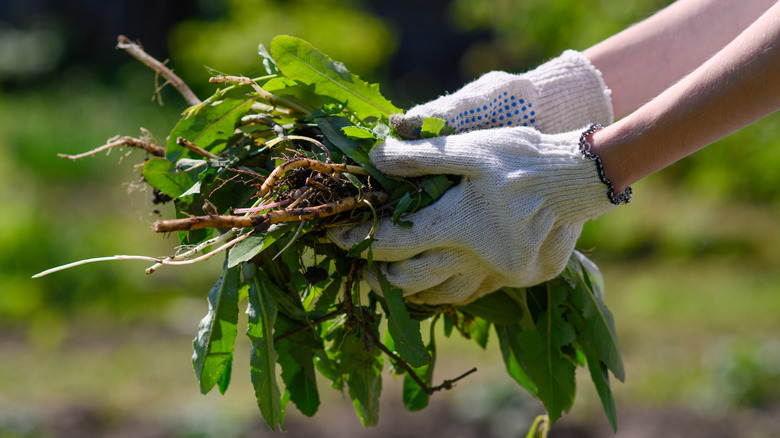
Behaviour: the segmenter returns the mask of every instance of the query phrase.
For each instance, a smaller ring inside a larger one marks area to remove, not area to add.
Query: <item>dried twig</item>
[[[243,216],[227,215],[215,215],[195,216],[187,218],[160,220],[154,223],[153,228],[155,232],[162,233],[177,231],[185,231],[208,228],[246,228],[279,223],[318,219],[334,215],[354,209],[365,200],[381,203],[387,198],[387,194],[380,192],[369,192],[361,196],[348,197],[329,203],[311,207],[282,210],[276,210],[260,215]]]
[[[108,143],[92,150],[79,154],[74,155],[62,154],[56,154],[60,157],[75,160],[90,156],[96,155],[97,153],[119,147],[132,147],[142,149],[155,156],[164,157],[166,152],[165,148],[157,145],[150,142],[127,136],[110,138]]]
[[[430,387],[422,380],[408,363],[384,345],[380,341],[372,331],[366,330],[373,342],[373,344],[389,357],[407,372],[407,373],[424,392],[429,396],[438,391],[451,389],[456,382],[476,372],[476,367],[470,370],[453,379],[444,380],[442,384],[434,387]]]
[[[199,105],[201,101],[187,85],[182,79],[177,76],[174,72],[159,61],[145,52],[139,44],[132,41],[124,35],[120,35],[118,38],[117,48],[122,49],[163,77],[175,87],[187,102],[191,106]]]
[[[192,142],[188,140],[183,137],[178,137],[176,142],[178,145],[207,158],[214,159],[219,158],[215,155],[198,146]]]

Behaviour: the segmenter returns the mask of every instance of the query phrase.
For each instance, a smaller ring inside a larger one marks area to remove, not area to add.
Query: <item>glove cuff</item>
[[[550,136],[552,148],[568,156],[567,160],[559,162],[556,168],[556,179],[547,186],[547,197],[550,201],[548,207],[552,209],[564,223],[582,223],[595,218],[622,203],[630,203],[632,191],[630,187],[620,194],[615,194],[613,184],[605,175],[601,161],[598,156],[590,153],[588,139],[591,134],[601,128],[597,123],[578,131]]]
[[[539,94],[537,112],[544,115],[536,126],[543,133],[556,133],[567,132],[592,122],[608,125],[614,121],[614,116],[611,98],[611,90],[606,86],[601,73],[582,53],[572,50],[567,50],[557,57],[541,65],[525,75],[534,85]]]

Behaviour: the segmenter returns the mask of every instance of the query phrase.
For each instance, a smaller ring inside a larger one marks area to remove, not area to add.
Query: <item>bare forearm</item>
[[[616,119],[629,114],[700,65],[737,36],[773,4],[776,0],[679,0],[645,20],[582,52],[603,74],[605,82],[612,90],[613,107]]]
[[[592,136],[594,151],[601,156],[608,177],[614,181],[616,189],[620,190],[644,177],[653,173],[711,143],[780,109],[780,2],[773,6],[732,42],[690,74],[630,115]]]

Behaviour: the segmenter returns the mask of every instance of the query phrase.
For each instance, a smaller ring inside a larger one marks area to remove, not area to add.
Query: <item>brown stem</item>
[[[217,158],[217,156],[209,152],[183,137],[178,137],[176,143],[181,146],[204,157],[213,159]]]
[[[142,149],[155,156],[164,157],[166,152],[165,148],[149,142],[131,137],[126,136],[110,139],[108,143],[85,153],[74,155],[62,154],[58,154],[59,157],[75,160],[94,155],[102,151],[120,147],[132,147]]]
[[[305,168],[319,172],[330,173],[344,173],[344,172],[362,175],[368,174],[364,169],[358,166],[353,166],[345,164],[325,163],[313,159],[305,158],[294,158],[276,167],[266,179],[258,191],[258,197],[262,198],[269,192],[278,179],[288,171],[297,168]]]
[[[404,360],[389,349],[377,339],[375,335],[369,331],[369,336],[371,336],[373,343],[376,346],[384,353],[405,370],[410,377],[420,386],[426,394],[431,395],[433,392],[431,388],[419,377],[411,366]]]
[[[393,352],[378,340],[374,334],[369,331],[368,332],[372,339],[373,343],[384,353],[392,359],[407,372],[410,377],[415,381],[425,393],[429,396],[438,391],[451,389],[455,383],[471,374],[475,373],[478,369],[474,368],[453,379],[446,380],[441,384],[434,387],[430,387],[420,378],[409,364],[399,356]]]
[[[172,70],[168,68],[159,61],[145,52],[139,44],[132,41],[124,35],[119,35],[118,38],[117,48],[122,49],[154,71],[158,74],[162,76],[174,86],[184,98],[190,106],[200,105],[201,101],[187,85],[184,81],[175,74]]]
[[[310,207],[285,210],[276,210],[260,215],[245,216],[225,215],[215,215],[195,216],[186,218],[163,220],[156,221],[153,226],[155,232],[162,233],[193,230],[207,228],[242,228],[255,227],[262,224],[269,225],[279,223],[318,219],[334,215],[354,209],[364,200],[372,202],[381,202],[387,198],[387,194],[380,192],[369,192],[361,196],[348,197],[326,204]]]

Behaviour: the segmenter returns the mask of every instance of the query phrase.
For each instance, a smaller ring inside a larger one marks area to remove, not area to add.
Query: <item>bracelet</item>
[[[616,196],[615,194],[614,185],[610,179],[606,177],[601,160],[599,156],[591,152],[591,143],[587,140],[592,134],[604,128],[601,124],[595,123],[589,126],[581,135],[579,141],[579,151],[586,157],[595,161],[599,178],[607,187],[607,196],[612,204],[617,205],[624,203],[628,203],[631,201],[632,191],[631,187],[627,187],[623,192]]]

